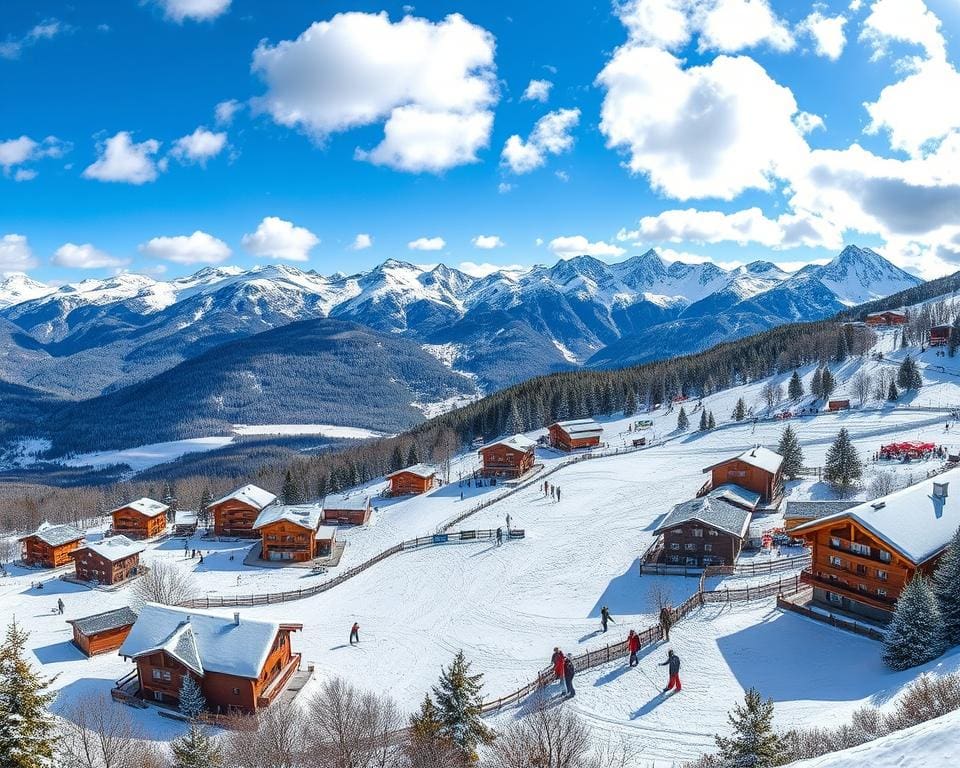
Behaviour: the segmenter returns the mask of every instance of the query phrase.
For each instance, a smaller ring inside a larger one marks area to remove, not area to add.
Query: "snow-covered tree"
[[[49,689],[52,681],[35,672],[26,655],[26,644],[29,634],[13,619],[6,629],[5,637],[0,649],[0,768],[50,768],[53,764],[55,745],[57,735],[56,724],[48,708],[57,695]]]
[[[173,764],[174,768],[217,768],[223,764],[221,750],[214,740],[208,735],[205,728],[199,724],[194,722],[187,733],[174,740],[170,745],[174,757]]]
[[[182,714],[192,721],[197,720],[207,709],[207,703],[199,686],[191,675],[188,674],[183,677],[183,681],[179,693],[179,707]]]
[[[782,755],[781,743],[772,725],[774,710],[772,700],[763,701],[758,691],[752,688],[745,692],[744,705],[737,704],[728,716],[728,720],[733,730],[732,735],[728,738],[717,736],[716,743],[719,751],[720,765],[724,768],[769,768],[780,764]]]
[[[788,397],[792,400],[798,400],[804,396],[804,388],[803,383],[799,375],[798,371],[794,370],[788,384]]]
[[[761,395],[766,405],[768,412],[782,400],[783,394],[782,388],[779,384],[769,381],[761,388]]]
[[[928,662],[940,656],[945,650],[943,621],[935,596],[924,576],[916,575],[904,588],[897,601],[893,617],[884,635],[883,661],[893,670],[904,670]]]
[[[843,496],[852,488],[861,477],[863,469],[862,462],[856,449],[853,445],[846,428],[842,428],[828,450],[822,476]]]
[[[899,391],[895,381],[891,379],[888,387],[886,396],[888,401],[893,402],[897,401],[899,398]]]
[[[863,406],[869,398],[872,386],[872,378],[865,370],[861,369],[856,372],[850,381],[850,389],[856,397],[860,406]]]
[[[399,441],[394,447],[391,458],[390,467],[391,472],[399,471],[405,467],[405,458]]]
[[[471,674],[470,667],[462,651],[458,651],[451,665],[443,670],[438,685],[432,688],[441,724],[441,735],[449,739],[465,755],[473,757],[479,744],[488,744],[492,739],[492,734],[483,722],[481,715],[481,706],[482,674]]]
[[[702,432],[707,431],[709,427],[708,422],[708,418],[706,409],[701,409],[701,415],[698,427],[698,430]]]
[[[828,367],[824,366],[821,377],[821,384],[822,398],[825,399],[829,398],[836,388],[836,381],[832,373]]]
[[[513,434],[518,434],[525,431],[525,424],[516,401],[512,402],[511,407],[508,431]]]
[[[284,504],[297,504],[302,502],[299,488],[290,469],[285,472],[281,493],[281,499]]]
[[[716,428],[716,422],[713,414],[711,409],[708,414],[708,418],[707,427],[710,431]]]
[[[416,441],[411,441],[407,457],[407,466],[411,466],[420,463],[421,459],[418,447]]]
[[[637,412],[638,404],[635,390],[631,389],[627,393],[623,412],[625,417],[633,416]]]
[[[897,376],[897,384],[901,390],[918,390],[922,385],[922,376],[918,366],[911,356],[907,355],[904,359],[899,368]]]
[[[803,465],[803,453],[798,439],[791,425],[787,424],[782,433],[778,444],[777,451],[783,458],[782,468],[784,475],[791,479],[795,479],[799,474]]]
[[[823,377],[823,370],[822,366],[818,366],[814,371],[811,382],[810,389],[811,393],[818,399],[823,399],[823,389],[822,385]]]
[[[933,574],[931,586],[941,614],[943,625],[943,638],[948,646],[960,645],[960,530],[959,528],[941,557]]]
[[[204,487],[200,495],[198,502],[198,522],[204,527],[208,527],[210,514],[209,507],[213,500],[211,492],[208,487]]]
[[[846,334],[842,330],[837,336],[837,343],[834,358],[836,362],[841,363],[845,362],[849,354],[849,351]]]
[[[732,413],[732,418],[736,421],[742,421],[746,416],[746,406],[743,398],[739,397]]]
[[[682,405],[678,414],[677,423],[677,431],[686,431],[689,427],[689,420],[687,415],[683,406]]]

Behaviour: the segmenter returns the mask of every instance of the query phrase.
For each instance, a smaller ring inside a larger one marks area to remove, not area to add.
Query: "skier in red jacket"
[[[629,653],[629,666],[633,667],[638,665],[637,653],[640,651],[640,643],[639,636],[631,629],[629,632],[627,640],[627,646]]]
[[[555,647],[551,659],[551,661],[557,680],[562,681],[564,676],[565,657],[563,653],[560,649]]]

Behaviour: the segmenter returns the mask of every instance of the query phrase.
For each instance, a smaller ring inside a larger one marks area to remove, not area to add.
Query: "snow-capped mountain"
[[[55,288],[34,280],[23,273],[11,273],[0,282],[0,309],[12,306],[23,302],[42,297],[54,292]]]

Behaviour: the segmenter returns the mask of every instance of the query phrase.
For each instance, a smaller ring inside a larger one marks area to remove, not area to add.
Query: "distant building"
[[[160,535],[166,531],[168,506],[158,501],[145,497],[121,506],[111,511],[113,534],[122,535],[132,539],[149,539]]]
[[[835,411],[846,410],[850,409],[850,399],[833,399],[828,401],[828,411]]]
[[[749,511],[718,497],[707,496],[686,501],[676,505],[653,533],[664,536],[661,561],[669,565],[682,565],[692,567],[704,567],[712,565],[732,565],[741,552],[750,525],[751,515]]]
[[[97,542],[89,543],[73,552],[72,556],[75,562],[75,575],[78,580],[108,585],[117,584],[139,573],[139,556],[146,548],[143,543],[132,540],[125,536],[118,535],[105,538]]]
[[[390,496],[396,496],[415,495],[424,493],[435,487],[438,481],[437,473],[435,469],[425,464],[420,463],[388,474],[386,478],[390,483]]]
[[[932,347],[949,345],[952,331],[952,325],[937,325],[930,328],[928,335],[928,346]]]
[[[867,314],[865,320],[866,324],[872,326],[883,326],[902,325],[907,322],[908,316],[906,310],[886,310]]]
[[[759,494],[762,502],[769,504],[776,503],[783,493],[782,465],[783,457],[773,451],[761,446],[756,446],[732,458],[727,459],[705,468],[702,472],[711,474],[711,478],[705,489],[708,490],[726,484],[733,484]]]
[[[522,434],[518,434],[511,437],[491,443],[481,448],[479,452],[482,463],[481,474],[485,477],[494,477],[517,478],[533,468],[535,461],[535,449],[536,443]]]
[[[559,421],[549,426],[548,431],[551,447],[566,451],[599,446],[603,428],[599,423],[591,418],[565,421]]]
[[[265,508],[260,514],[254,525],[261,537],[261,556],[262,560],[302,562],[330,554],[335,541],[336,527],[322,525],[324,514],[322,504],[304,504],[302,505],[272,505]]]
[[[33,533],[19,539],[22,546],[22,560],[26,565],[53,568],[71,563],[71,553],[80,546],[84,538],[84,533],[73,526],[67,525],[55,525],[45,522]]]
[[[339,494],[327,496],[323,503],[323,518],[325,522],[339,523],[353,525],[365,525],[369,520],[372,510],[371,500],[369,496],[361,493],[351,495]]]
[[[276,501],[277,497],[272,493],[252,484],[248,484],[211,503],[207,508],[214,518],[214,533],[219,536],[244,537],[254,537],[258,535],[253,526],[262,510]]]
[[[177,536],[189,536],[194,534],[197,530],[199,517],[198,512],[187,510],[176,510],[174,517],[174,531]]]
[[[73,642],[87,657],[118,649],[123,643],[137,618],[137,613],[127,606],[82,618],[68,621],[73,630]]]

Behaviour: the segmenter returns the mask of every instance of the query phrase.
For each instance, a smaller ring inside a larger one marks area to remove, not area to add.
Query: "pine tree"
[[[677,431],[686,431],[689,427],[689,420],[687,415],[683,406],[682,405],[678,414],[677,425]]]
[[[281,492],[281,498],[283,503],[288,505],[298,503],[298,492],[296,484],[290,469],[288,469],[285,474]]]
[[[835,360],[837,363],[841,363],[845,362],[849,354],[849,353],[846,335],[842,330],[837,336],[837,343],[835,355]]]
[[[708,430],[712,430],[716,428],[716,421],[711,410],[708,415],[708,419],[707,426]]]
[[[791,425],[787,425],[784,429],[782,433],[778,444],[777,453],[783,457],[782,468],[784,475],[790,479],[794,479],[799,475],[803,465],[803,454],[801,446]]]
[[[204,727],[197,723],[192,723],[188,732],[174,740],[170,745],[174,757],[173,768],[217,768],[223,764],[221,750],[214,740],[210,738]]]
[[[922,376],[916,362],[908,355],[904,359],[899,368],[897,378],[897,383],[901,390],[918,390],[922,385]]]
[[[792,400],[798,400],[804,396],[804,388],[802,380],[799,375],[798,371],[794,370],[788,384],[788,397]]]
[[[743,420],[746,416],[746,408],[745,403],[742,397],[740,397],[737,402],[732,414],[733,419],[738,422]]]
[[[493,738],[483,721],[481,715],[481,704],[482,674],[470,674],[470,666],[462,651],[458,651],[451,665],[442,671],[439,683],[433,690],[441,726],[440,734],[451,741],[466,756],[474,758],[478,744],[488,744]]]
[[[391,472],[399,471],[405,467],[404,457],[400,443],[398,442],[394,447],[391,458],[390,467]]]
[[[828,399],[835,389],[836,385],[836,382],[832,373],[828,367],[824,366],[821,379],[821,390],[823,399]]]
[[[207,703],[200,688],[192,676],[188,674],[183,677],[183,681],[178,695],[179,701],[179,706],[181,713],[191,721],[196,721],[207,709]]]
[[[727,716],[733,731],[732,737],[728,738],[717,736],[716,741],[721,760],[721,766],[733,768],[767,768],[780,764],[781,750],[780,740],[772,726],[774,711],[772,700],[763,701],[758,691],[752,688],[745,693],[744,705],[736,704],[733,711]]]
[[[637,397],[634,390],[630,389],[627,394],[623,412],[625,417],[633,416],[637,412],[638,406]]]
[[[945,651],[944,636],[944,624],[933,592],[924,576],[916,575],[904,588],[896,604],[893,617],[885,633],[883,660],[893,670],[904,670],[939,657]]]
[[[514,400],[511,406],[508,431],[512,434],[518,434],[525,431],[524,421],[520,413],[516,400]]]
[[[706,409],[701,409],[701,415],[698,427],[698,431],[702,432],[707,431],[708,427],[708,418]]]
[[[38,675],[26,657],[25,648],[29,634],[18,625],[15,619],[8,625],[0,653],[0,768],[49,768],[53,763],[56,734],[56,724],[47,709],[57,695],[49,690],[52,680]]]
[[[940,611],[943,623],[943,639],[948,646],[960,645],[960,528],[942,555],[933,574],[931,586]]]
[[[818,399],[823,399],[823,394],[822,382],[823,380],[823,368],[819,365],[814,371],[811,382],[811,393]]]
[[[906,331],[905,329],[901,331],[900,338],[900,348],[904,349],[908,347],[908,343]]]
[[[827,453],[823,473],[824,478],[836,488],[841,495],[845,496],[850,489],[862,476],[862,463],[858,453],[851,441],[847,429],[842,427]]]
[[[891,402],[896,402],[899,398],[899,391],[897,388],[895,381],[891,379],[888,389],[887,394],[887,400]]]
[[[209,523],[209,507],[213,500],[211,492],[208,487],[204,487],[198,501],[198,520],[205,528]]]
[[[417,443],[414,441],[410,443],[407,458],[407,462],[406,466],[412,466],[417,464],[421,461]]]

